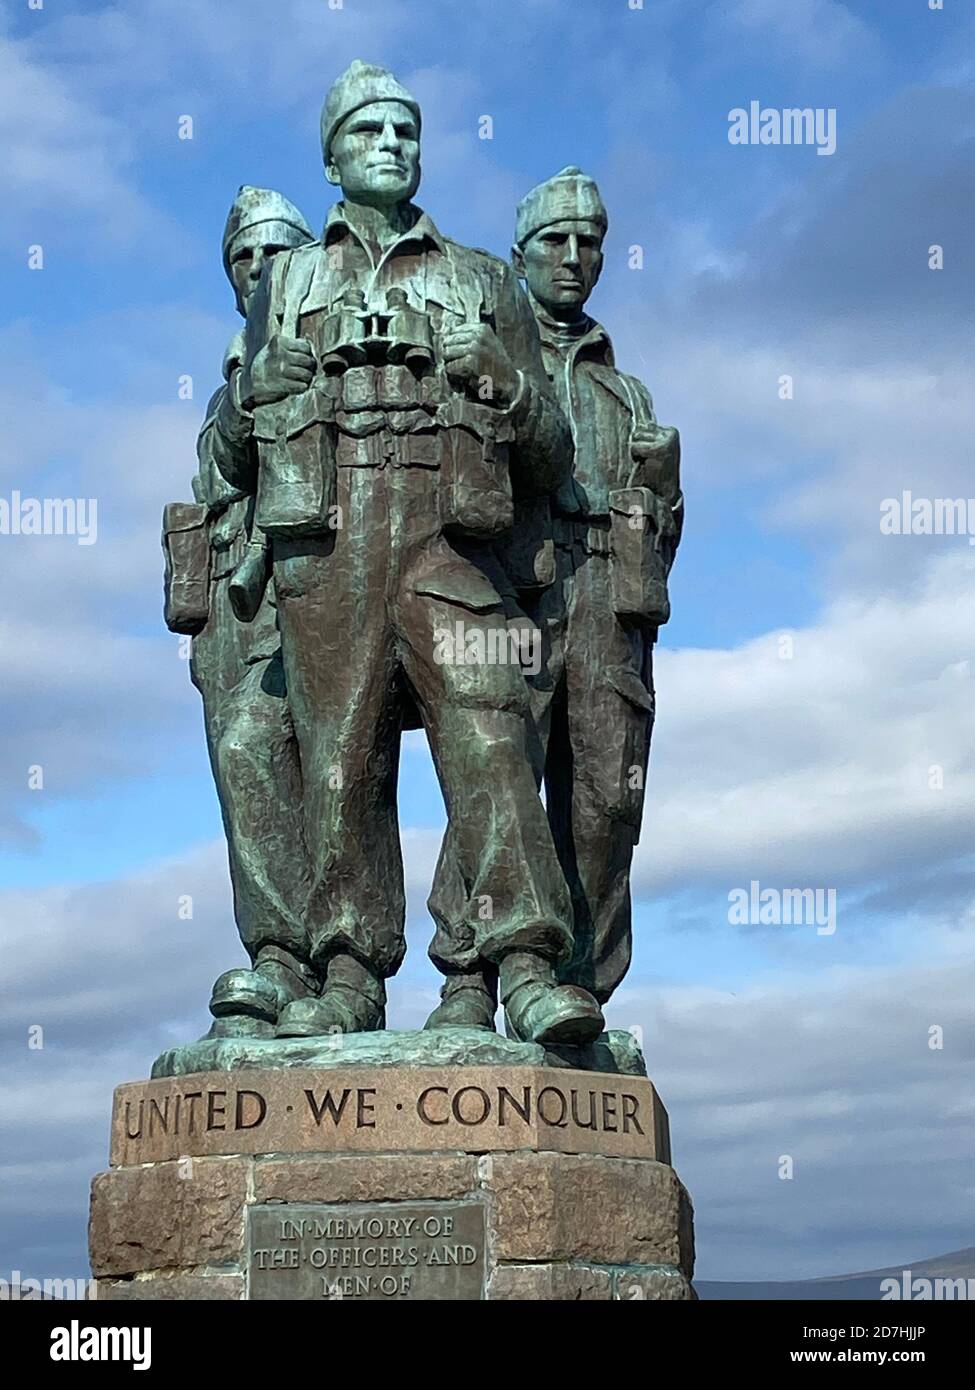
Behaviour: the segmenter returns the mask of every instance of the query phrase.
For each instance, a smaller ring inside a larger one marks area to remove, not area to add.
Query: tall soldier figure
[[[414,98],[385,70],[357,61],[334,83],[323,108],[321,130],[326,176],[344,195],[328,216],[321,242],[275,258],[261,282],[250,316],[241,409],[252,412],[260,452],[257,474],[228,469],[228,482],[256,489],[256,522],[271,538],[288,696],[300,748],[312,881],[307,910],[314,966],[327,974],[321,998],[298,999],[282,1010],[280,1036],[375,1029],[384,1025],[385,983],[404,954],[404,894],[396,806],[398,755],[404,717],[415,705],[423,721],[453,827],[467,923],[483,956],[499,968],[502,994],[518,1036],[539,1041],[588,1041],[602,1030],[601,1010],[587,991],[557,982],[556,969],[572,956],[571,908],[528,755],[528,692],[517,664],[455,663],[438,659],[437,633],[463,623],[501,644],[506,621],[497,586],[494,541],[511,527],[514,494],[545,494],[559,483],[570,453],[569,434],[542,367],[537,332],[526,298],[506,263],[451,242],[411,200],[419,184],[420,111]]]
[[[269,562],[263,538],[252,530],[253,498],[226,482],[222,472],[242,467],[253,446],[251,423],[238,410],[243,331],[234,336],[224,357],[224,383],[211,399],[198,443],[198,472],[192,481],[196,505],[170,504],[164,534],[169,558],[167,619],[174,630],[194,633],[190,675],[202,695],[207,741],[227,834],[236,920],[254,968],[226,971],[215,983],[210,1007],[217,1019],[212,1032],[271,1035],[282,1005],[315,990],[318,982],[308,963],[307,937],[301,917],[308,883],[301,843],[301,782],[298,752],[286,701],[273,595],[267,584]],[[223,265],[234,289],[238,311],[244,317],[265,264],[279,252],[312,241],[314,236],[296,207],[275,190],[243,186],[230,209],[223,239]]]
[[[507,569],[520,592],[524,609],[540,630],[547,661],[532,689],[538,775],[545,777],[547,811],[574,905],[574,951],[561,977],[584,987],[604,1004],[622,979],[631,957],[630,867],[640,828],[654,707],[652,651],[658,627],[669,619],[667,578],[682,530],[683,502],[679,482],[678,431],[657,425],[649,392],[638,380],[615,369],[610,337],[583,309],[602,271],[607,214],[596,184],[571,166],[529,192],[518,207],[513,266],[525,282],[541,336],[544,363],[573,431],[573,475],[554,493],[550,514],[526,507]],[[442,855],[431,905],[439,926],[430,954],[448,976],[441,1003],[426,1026],[494,1026],[493,973],[489,963],[475,963],[456,909],[455,877],[448,852]]]

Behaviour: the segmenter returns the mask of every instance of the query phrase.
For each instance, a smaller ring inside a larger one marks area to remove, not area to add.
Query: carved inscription
[[[305,1069],[296,1067],[233,1073],[201,1073],[126,1085],[116,1090],[112,1164],[163,1161],[189,1155],[315,1151],[338,1152],[448,1149],[473,1153],[522,1149],[669,1159],[665,1114],[647,1078],[547,1068],[393,1068]]]
[[[483,1298],[485,1271],[485,1208],[480,1201],[463,1202],[374,1203],[330,1205],[279,1204],[249,1207],[247,1221],[248,1298],[266,1300],[475,1300]]]

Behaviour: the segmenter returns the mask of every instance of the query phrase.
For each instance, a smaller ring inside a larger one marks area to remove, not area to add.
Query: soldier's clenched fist
[[[518,393],[519,375],[504,345],[489,325],[485,323],[462,324],[443,335],[443,350],[448,376],[462,385],[478,388],[482,381],[487,382],[491,390],[483,396],[488,402],[504,407],[511,402]]]
[[[273,403],[305,390],[310,386],[315,375],[316,363],[311,343],[306,339],[276,334],[255,356],[242,387],[243,403],[249,408]]]
[[[680,441],[677,429],[653,423],[642,425],[635,430],[630,445],[631,457],[638,466],[639,476],[635,481],[649,486],[669,503],[673,503],[680,491]]]

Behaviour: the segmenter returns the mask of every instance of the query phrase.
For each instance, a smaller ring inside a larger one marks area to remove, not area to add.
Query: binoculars
[[[407,366],[418,375],[435,364],[433,334],[428,314],[410,307],[404,289],[395,287],[387,290],[385,311],[367,309],[362,291],[352,289],[347,291],[338,308],[325,319],[322,338],[322,368],[326,375],[337,376],[354,366],[395,364]]]

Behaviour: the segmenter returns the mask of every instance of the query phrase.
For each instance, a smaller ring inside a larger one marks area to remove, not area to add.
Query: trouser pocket
[[[626,666],[614,666],[605,672],[608,684],[596,716],[600,722],[602,756],[594,762],[591,773],[609,815],[625,822],[638,834],[642,818],[648,753],[654,713],[654,695],[637,672]]]

